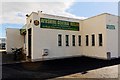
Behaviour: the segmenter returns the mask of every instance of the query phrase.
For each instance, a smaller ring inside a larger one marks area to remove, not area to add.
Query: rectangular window
[[[75,46],[75,35],[72,35],[72,46]]]
[[[99,46],[102,46],[102,34],[99,34]]]
[[[69,46],[69,35],[66,35],[66,46]]]
[[[86,46],[90,45],[89,44],[88,34],[87,36],[86,34]]]
[[[62,46],[62,35],[60,33],[58,36],[58,46]]]
[[[78,45],[81,46],[81,36],[79,34],[78,39]]]
[[[92,46],[95,46],[95,35],[93,33],[92,38]]]

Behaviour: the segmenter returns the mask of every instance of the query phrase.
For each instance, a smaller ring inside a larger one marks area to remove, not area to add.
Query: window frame
[[[89,46],[89,35],[84,36],[86,37],[86,46]]]
[[[81,46],[81,35],[78,35],[78,46]]]
[[[58,46],[62,46],[62,34],[58,34]]]
[[[92,39],[91,38],[92,42],[91,40],[92,43],[92,46],[95,46],[95,34],[93,34],[91,35]]]
[[[103,36],[101,32],[99,35],[98,33],[99,42],[99,46],[103,46]]]
[[[66,46],[69,46],[69,35],[65,35]]]
[[[76,46],[75,41],[75,35],[72,35],[72,46]]]

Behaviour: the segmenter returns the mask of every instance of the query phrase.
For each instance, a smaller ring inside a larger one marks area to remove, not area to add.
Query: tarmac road
[[[27,78],[32,79],[36,79],[34,80],[39,79],[37,80],[46,79],[50,79],[58,77],[67,75],[76,73],[85,71],[90,70],[91,70],[104,67],[107,66],[115,65],[120,63],[120,59],[105,60],[101,59],[92,58],[83,56],[77,56],[79,57],[74,57],[62,59],[48,60],[44,61],[28,62],[17,63],[7,64],[3,64],[2,67],[2,78],[3,80],[6,79],[20,79],[20,80],[24,78],[25,79]]]

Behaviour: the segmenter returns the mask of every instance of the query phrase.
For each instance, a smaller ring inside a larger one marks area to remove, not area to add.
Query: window
[[[66,46],[69,46],[69,35],[66,35]]]
[[[99,46],[102,46],[102,34],[99,34]]]
[[[88,34],[87,36],[86,34],[86,46],[90,45],[89,44]]]
[[[78,45],[81,46],[81,36],[79,34],[78,39]]]
[[[58,36],[58,46],[62,46],[62,35],[60,33]]]
[[[92,38],[92,46],[95,46],[95,35],[93,33]]]
[[[72,35],[72,46],[75,46],[75,35]]]

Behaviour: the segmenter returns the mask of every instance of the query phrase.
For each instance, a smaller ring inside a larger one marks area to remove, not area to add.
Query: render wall
[[[118,57],[118,17],[113,15],[106,15],[106,24],[109,25],[115,25],[115,29],[106,29],[107,35],[107,52],[110,52],[111,53],[111,57]]]
[[[80,22],[78,21],[80,20],[74,19],[63,17],[57,16],[57,17],[52,15],[37,13],[39,14],[33,13],[32,12],[31,17],[28,18],[27,23],[28,21],[27,26],[28,24],[27,30],[30,28],[32,28],[32,41],[31,48],[32,46],[31,50],[32,54],[31,55],[32,59],[37,59],[42,58],[42,53],[43,49],[48,49],[49,51],[49,55],[43,58],[57,58],[70,56],[81,55],[82,53],[82,47],[80,46],[78,46],[78,35],[81,35],[81,24],[80,27],[80,31],[74,31],[66,30],[52,29],[40,28],[40,24],[37,26],[35,26],[33,22],[35,21],[33,20],[38,20],[39,22],[41,17],[54,19],[63,20],[76,22]],[[61,34],[62,36],[62,46],[58,46],[58,34]],[[65,35],[69,35],[69,42],[70,46],[69,47],[65,45]],[[76,44],[75,48],[73,45],[72,47],[72,35],[76,35]],[[27,46],[28,44],[28,32],[27,32],[26,37],[27,41],[26,39],[26,44]],[[28,47],[26,46],[27,54],[28,56]],[[29,21],[31,18],[32,20],[32,21],[30,24]]]
[[[42,53],[43,49],[48,49],[49,51],[49,55],[43,58],[51,58],[72,56],[79,55],[84,55],[92,57],[107,58],[107,52],[110,51],[115,54],[111,56],[116,56],[117,50],[118,50],[116,44],[117,46],[117,35],[111,37],[111,35],[115,35],[117,31],[113,32],[114,31],[107,31],[106,26],[109,22],[107,22],[107,15],[109,14],[103,14],[90,18],[86,19],[81,21],[82,20],[73,19],[62,17],[58,17],[56,16],[39,13],[38,14],[35,13],[31,14],[32,23],[29,23],[27,29],[32,28],[32,59],[35,59],[42,58]],[[41,21],[40,20],[41,17],[45,18],[49,18],[54,19],[63,20],[77,22],[79,21],[80,23],[80,31],[72,31],[66,30],[50,29],[40,28],[40,24],[37,26],[34,25],[33,22],[35,20]],[[62,46],[58,46],[58,42],[57,37],[58,39],[58,34],[62,34]],[[65,46],[65,35],[69,35],[69,41],[70,45],[69,47]],[[75,35],[76,37],[76,47],[72,46],[72,39],[71,41],[72,35]],[[103,44],[102,46],[99,46],[99,38],[98,34],[102,34]],[[82,46],[78,46],[78,35],[81,35],[82,39]],[[92,34],[96,35],[95,36],[95,46],[92,46]],[[89,46],[86,46],[86,40],[85,36],[88,35],[89,35]],[[115,42],[116,42],[114,45],[113,41],[114,37],[116,39]],[[26,43],[28,46],[27,42],[28,40],[27,37],[27,33],[26,36]],[[112,48],[111,45],[114,46],[115,49]],[[114,20],[110,22],[114,22],[115,20],[113,19]],[[27,21],[29,22],[30,19]],[[112,18],[110,18],[111,21]],[[112,44],[109,44],[110,43]],[[28,55],[28,52],[27,53]]]
[[[83,20],[82,25],[82,40],[83,54],[87,56],[93,57],[106,58],[106,47],[107,49],[106,44],[106,16],[104,13],[103,15],[99,15],[91,18],[89,18],[85,20]],[[103,46],[99,46],[99,40],[98,42],[99,38],[98,34],[102,34],[103,40]],[[95,46],[92,46],[92,36],[90,35],[94,34],[95,36]],[[86,37],[84,36],[88,35],[89,37],[89,46],[86,46]]]
[[[6,31],[6,38],[7,36],[6,41],[6,50],[8,53],[11,52],[11,48],[19,48],[23,47],[24,42],[24,38],[21,34],[20,36],[20,30],[18,29],[11,28],[7,28]]]
[[[120,57],[120,17],[118,17],[118,57]]]
[[[44,29],[37,27],[33,27],[32,30],[33,31],[32,38],[33,42],[32,40],[32,47],[33,45],[32,50],[33,55],[32,53],[33,58],[32,56],[33,59],[42,58],[42,50],[44,49],[48,49],[49,51],[49,52],[48,56],[44,57],[45,58],[56,58],[65,57],[69,56],[82,55],[82,50],[81,46],[78,46],[78,35],[80,35],[80,32],[78,31],[68,31],[64,30],[48,29]],[[61,34],[62,36],[62,46],[58,46],[58,34]],[[76,39],[76,46],[72,46],[72,35],[75,35]],[[66,42],[65,39],[65,35],[69,35],[69,46],[66,46],[65,43]]]

